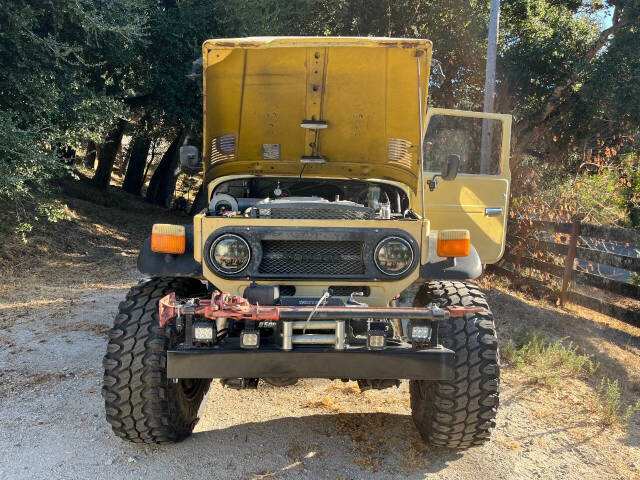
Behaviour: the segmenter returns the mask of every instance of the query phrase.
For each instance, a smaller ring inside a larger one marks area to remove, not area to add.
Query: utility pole
[[[486,72],[484,94],[484,105],[483,112],[488,113],[493,113],[494,107],[497,47],[499,28],[500,0],[491,0],[490,9],[488,35],[488,43],[486,63]],[[491,149],[493,137],[493,120],[484,120],[482,128],[481,169],[481,173],[485,174],[490,172],[491,160]]]

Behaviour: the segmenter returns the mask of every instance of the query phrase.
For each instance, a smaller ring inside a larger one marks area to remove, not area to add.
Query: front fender
[[[185,225],[185,230],[186,238],[184,254],[172,254],[156,253],[151,250],[151,236],[146,239],[139,253],[137,264],[139,271],[144,274],[154,277],[162,277],[166,276],[181,277],[203,277],[202,265],[194,260],[194,234],[193,225]]]
[[[465,257],[444,258],[439,260],[421,265],[420,270],[420,277],[425,280],[466,280],[478,278],[482,273],[482,263],[475,247],[471,244],[469,255]]]

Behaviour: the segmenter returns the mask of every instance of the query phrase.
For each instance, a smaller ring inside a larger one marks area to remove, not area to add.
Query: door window
[[[424,170],[430,172],[438,172],[442,171],[447,155],[456,154],[460,156],[460,164],[459,173],[496,175],[500,174],[500,165],[502,141],[502,121],[493,119],[437,114],[433,114],[430,119],[424,142]]]

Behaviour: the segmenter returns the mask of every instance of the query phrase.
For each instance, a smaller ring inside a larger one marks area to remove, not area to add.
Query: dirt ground
[[[291,479],[295,478],[364,479],[402,478],[471,479],[553,478],[566,479],[640,479],[640,414],[633,415],[627,428],[601,426],[597,414],[597,381],[602,375],[620,379],[626,404],[640,395],[640,330],[586,311],[565,311],[512,292],[488,279],[482,283],[495,313],[501,342],[523,325],[548,331],[559,338],[568,336],[584,351],[593,354],[600,367],[592,380],[567,379],[554,388],[530,384],[521,370],[506,365],[503,370],[498,425],[489,444],[464,452],[428,448],[422,443],[411,421],[406,381],[397,389],[360,393],[354,382],[303,380],[293,387],[277,388],[261,383],[257,391],[232,391],[213,383],[194,435],[178,446],[142,446],[126,443],[114,436],[104,418],[104,407],[100,392],[106,333],[125,290],[139,278],[135,266],[135,246],[149,229],[129,218],[136,214],[124,208],[117,216],[80,199],[70,202],[72,221],[56,226],[40,237],[41,262],[19,256],[20,247],[5,248],[1,273],[6,280],[0,290],[0,479],[152,478]],[[165,213],[145,210],[149,224]]]

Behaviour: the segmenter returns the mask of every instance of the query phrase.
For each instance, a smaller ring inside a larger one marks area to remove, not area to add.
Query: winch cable
[[[306,322],[303,330],[303,334],[305,334],[310,321],[317,311],[317,309],[325,304],[331,295],[328,290],[325,290],[323,294],[318,301],[314,307],[314,308],[310,313],[306,320]]]

